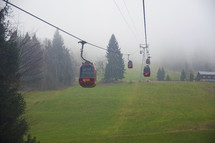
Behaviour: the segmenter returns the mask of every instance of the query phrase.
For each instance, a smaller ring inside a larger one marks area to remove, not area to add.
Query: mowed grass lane
[[[146,142],[151,143],[158,142],[191,143],[189,142],[202,143],[211,143],[215,142],[215,83],[203,83],[181,82],[150,82],[148,83],[120,84],[100,85],[91,89],[85,89],[78,86],[73,87],[63,90],[54,91],[34,92],[25,95],[25,99],[27,103],[27,110],[26,115],[28,122],[31,126],[30,133],[42,142],[47,143],[91,142],[108,142],[112,143],[127,142]]]

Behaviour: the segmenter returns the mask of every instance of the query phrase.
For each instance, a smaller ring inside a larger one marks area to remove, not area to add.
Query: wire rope
[[[134,29],[137,35],[139,35],[137,31],[137,29],[133,19],[126,4],[125,0],[123,0],[124,5],[128,14],[129,18],[131,21],[134,28]],[[139,37],[139,36],[138,36]],[[139,39],[139,38],[138,39]],[[141,41],[141,40],[140,41]]]
[[[41,18],[21,8],[11,3],[6,0],[3,0],[5,3],[10,5],[18,9],[31,16],[39,20],[40,21],[41,21],[47,24],[52,27],[53,27],[66,34],[78,40],[83,41],[84,41],[88,44],[99,49],[107,51],[107,49],[103,47],[97,45],[90,42],[88,42],[79,37],[74,35],[75,34],[72,34],[61,28]],[[122,52],[122,55],[129,55],[127,54],[123,54]],[[114,51],[109,51],[112,52],[117,53]]]
[[[128,27],[134,36],[136,41],[138,42],[137,38],[138,40],[137,36],[138,37],[132,29],[125,17],[122,12],[120,8],[116,2],[117,1],[113,0],[115,5],[117,8],[125,23]]]

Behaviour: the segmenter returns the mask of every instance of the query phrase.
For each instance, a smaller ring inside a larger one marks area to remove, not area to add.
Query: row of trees
[[[186,80],[193,81],[194,79],[194,74],[191,72],[190,71],[189,78],[188,80],[187,75],[184,69],[181,71],[181,73],[180,80],[183,81],[188,81]]]
[[[14,32],[13,36],[15,41],[16,41],[18,50],[19,52],[19,71],[18,71],[21,76],[21,83],[22,87],[32,87],[36,88],[39,84],[40,86],[40,81],[42,76],[43,62],[43,50],[41,47],[41,45],[36,36],[37,35],[30,37],[28,33],[27,32],[25,36],[18,36],[17,32]]]
[[[71,58],[69,51],[65,48],[63,40],[59,33],[59,31],[57,30],[54,35],[53,41],[47,40],[44,42],[45,51],[44,49],[44,70],[42,87],[46,89],[53,89],[65,87],[73,85],[75,81],[75,65],[76,61],[75,60]]]
[[[5,18],[8,14],[8,8],[7,6],[0,10],[0,78],[0,143],[23,143],[27,142],[36,143],[36,139],[35,137],[32,139],[29,134],[27,141],[22,140],[25,134],[26,134],[28,129],[28,125],[23,115],[25,111],[26,104],[22,95],[20,91],[26,89],[38,88],[42,89],[52,89],[59,88],[72,85],[75,79],[74,64],[71,57],[69,51],[65,47],[62,39],[58,31],[56,31],[53,40],[45,40],[45,42],[41,44],[35,35],[31,36],[27,33],[23,36],[18,35],[16,31],[12,31],[9,27],[10,23],[5,21]]]
[[[169,81],[171,80],[171,79],[169,75],[167,73],[166,80],[165,77],[165,71],[163,67],[161,68],[159,68],[157,74],[157,80],[160,81],[166,81],[164,80]],[[184,69],[181,71],[180,80],[183,81],[188,81],[186,80],[193,81],[194,80],[194,76],[192,72],[191,71],[189,75],[189,79],[188,80],[187,75]]]
[[[21,83],[22,87],[26,90],[36,89],[55,89],[70,86],[74,83],[75,79],[75,60],[71,56],[68,50],[65,46],[62,38],[57,29],[52,41],[47,39],[41,44],[37,38],[35,33],[31,38],[27,32],[25,36],[20,36],[16,33],[12,36],[16,41],[19,53],[19,72],[21,76]]]
[[[77,66],[77,62],[71,55],[64,45],[63,40],[57,29],[52,40],[47,39],[42,42],[44,43],[40,43],[35,34],[31,37],[27,32],[25,36],[18,36],[16,32],[13,37],[16,40],[19,51],[19,57],[20,61],[19,68],[19,72],[21,76],[21,84],[25,90],[37,89],[41,89],[45,90],[50,89],[56,89],[66,87],[73,85],[75,81],[75,76],[76,78],[77,74],[76,70],[80,68]],[[109,42],[107,50],[107,63],[105,66],[103,62],[97,62],[98,66],[98,73],[103,76],[103,81],[107,82],[119,80],[124,78],[124,72],[125,72],[123,56],[121,52],[117,41],[114,35],[112,35]]]
[[[165,71],[163,67],[161,68],[159,68],[157,74],[157,80],[160,81],[165,81],[163,80],[170,81],[171,80],[170,75],[169,77],[168,73],[165,80]]]
[[[159,68],[157,74],[157,80],[160,81],[164,81],[165,77],[165,72],[163,67],[161,68]]]

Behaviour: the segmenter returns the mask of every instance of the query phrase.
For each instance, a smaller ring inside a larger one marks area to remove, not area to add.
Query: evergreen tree
[[[165,72],[163,67],[160,69],[159,67],[157,74],[157,80],[160,81],[164,81],[165,76]]]
[[[170,81],[171,80],[168,74],[167,73],[166,80],[166,81]]]
[[[121,79],[125,78],[124,77],[124,73],[125,71],[124,66],[124,61],[122,57],[122,55],[120,51],[118,43],[113,33],[110,39],[107,50],[107,56],[106,54],[107,59],[107,63],[108,62],[106,66],[104,78],[105,81],[111,81]]]
[[[163,67],[162,66],[161,73],[161,80],[164,81],[165,77],[165,71]]]
[[[44,72],[43,79],[44,79],[43,82],[43,89],[54,89],[56,88],[55,84],[56,84],[55,82],[56,80],[54,72],[55,66],[54,59],[53,61],[54,57],[54,54],[56,54],[53,49],[52,46],[52,44],[50,40],[46,39],[44,42],[44,49],[45,47],[44,56],[44,70],[43,74]]]
[[[187,80],[186,79],[186,74],[184,70],[184,68],[181,72],[180,80],[183,81]]]
[[[190,81],[193,81],[194,80],[194,76],[192,72],[190,74]]]
[[[43,82],[49,85],[45,86],[49,89],[55,89],[72,85],[74,83],[75,77],[75,71],[73,65],[74,65],[72,61],[68,50],[65,48],[63,40],[58,30],[57,30],[54,35],[54,37],[52,43],[49,41],[48,40],[46,44],[45,57],[45,65],[46,69],[45,74],[45,78],[46,82]]]
[[[41,84],[42,75],[43,65],[43,51],[40,43],[36,36],[36,34],[31,38],[27,32],[25,36],[26,37],[18,36],[16,37],[17,45],[19,49],[19,57],[20,61],[19,68],[19,72],[21,76],[21,84],[25,90],[27,88],[29,89],[36,88],[40,88]]]
[[[27,130],[27,124],[25,120],[22,115],[24,113],[25,109],[25,104],[24,100],[22,96],[18,91],[19,90],[19,86],[20,76],[18,71],[19,67],[19,52],[14,38],[8,35],[9,31],[8,27],[6,26],[9,25],[3,21],[5,21],[5,17],[7,13],[7,7],[6,7],[0,10],[0,68],[0,122],[0,142],[3,143],[19,143],[23,142],[23,137],[25,134]]]
[[[101,77],[101,79],[104,77],[105,69],[105,60],[103,59],[99,59],[101,60],[96,61],[95,65],[96,65],[97,79],[99,80],[101,80],[97,78]]]
[[[24,143],[40,143],[40,141],[36,141],[36,137],[34,137],[32,138],[30,134],[29,134],[27,138],[27,141],[24,141]]]
[[[159,67],[157,74],[157,80],[160,81],[161,81],[161,69]]]

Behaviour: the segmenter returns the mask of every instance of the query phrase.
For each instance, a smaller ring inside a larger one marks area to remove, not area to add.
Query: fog
[[[175,66],[194,63],[209,64],[212,69],[215,70],[215,0],[145,0],[147,31],[148,40],[150,53],[152,57],[151,63],[157,66]],[[53,0],[17,0],[11,2],[16,5],[57,26],[86,41],[102,47],[107,48],[109,40],[112,34],[116,35],[122,53],[131,54],[130,58],[138,66],[140,66],[141,58],[139,44],[144,44],[143,14],[142,9],[142,0],[115,0],[120,10],[120,12],[113,0],[63,0],[59,1]],[[42,40],[46,38],[52,39],[53,36],[56,29],[30,16],[15,8],[11,7],[13,12],[10,20],[13,25],[17,27],[22,34],[26,32],[32,34],[36,31],[37,37]],[[87,45],[86,46],[84,51],[88,59],[94,62],[99,59],[105,58],[106,51]],[[81,45],[78,44],[78,40],[61,32],[64,39],[65,45],[68,48],[77,56],[80,52]],[[5,5],[5,3],[1,1],[0,5]],[[125,55],[124,59],[127,63],[127,58]]]

